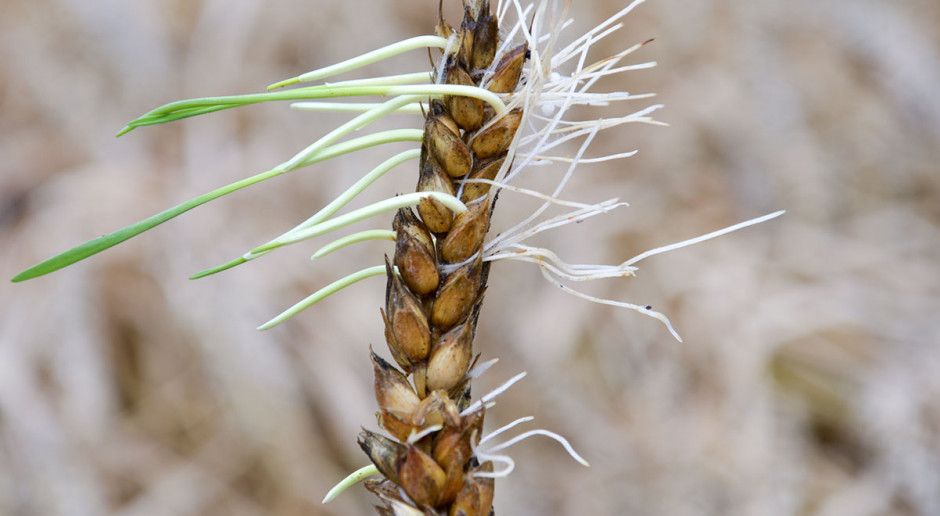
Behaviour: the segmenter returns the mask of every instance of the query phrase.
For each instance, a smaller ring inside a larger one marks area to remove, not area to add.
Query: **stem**
[[[507,109],[499,96],[485,89],[474,86],[438,84],[413,84],[409,85],[368,85],[362,86],[320,85],[275,92],[191,99],[173,102],[155,109],[130,122],[121,133],[122,135],[139,126],[160,124],[199,115],[205,113],[271,101],[291,101],[362,96],[384,96],[417,95],[436,98],[446,95],[463,96],[476,98],[490,104],[498,115],[504,113]]]
[[[257,328],[259,330],[267,330],[278,325],[302,311],[335,293],[351,285],[368,278],[386,274],[386,266],[382,265],[364,269],[349,275],[336,281],[317,291],[289,308],[277,316]]]
[[[347,103],[325,102],[297,102],[290,105],[291,109],[300,111],[319,112],[363,112],[376,107],[379,103]],[[396,110],[394,114],[422,115],[422,106],[427,113],[427,107],[425,103],[417,102],[402,107]]]
[[[325,83],[326,85],[337,86],[353,86],[376,85],[399,85],[421,83],[429,83],[432,79],[432,72],[413,72],[413,73],[393,75],[341,81],[330,83]]]
[[[315,260],[351,245],[365,241],[376,240],[384,240],[395,241],[397,236],[396,232],[392,230],[382,230],[376,229],[374,230],[367,230],[349,235],[336,240],[322,247],[311,256],[311,260]]]
[[[426,192],[418,192],[401,195],[378,202],[346,214],[303,229],[298,231],[289,232],[269,243],[258,247],[250,251],[251,254],[256,254],[327,233],[380,214],[419,204],[422,199],[433,198],[458,214],[467,211],[467,207],[456,197],[436,191],[428,191]]]
[[[426,83],[430,81],[433,75],[429,72],[417,72],[413,73],[336,82],[328,85],[335,86],[398,85],[421,83]],[[122,129],[117,135],[119,137],[131,131],[136,127],[153,125],[157,125],[166,122],[159,115],[159,108],[139,118]],[[178,119],[193,117],[226,109],[231,106],[225,105],[207,107],[198,107],[176,110],[172,111]],[[359,111],[366,111],[365,108]]]
[[[311,82],[348,72],[395,56],[413,50],[421,48],[436,48],[445,49],[447,45],[447,39],[438,36],[426,35],[406,39],[341,62],[272,84],[267,89],[272,90],[305,82]]]

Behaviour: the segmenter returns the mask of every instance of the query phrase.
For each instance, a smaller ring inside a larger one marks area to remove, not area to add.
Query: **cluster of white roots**
[[[645,258],[700,242],[777,217],[783,210],[688,240],[650,250],[617,264],[568,264],[552,250],[526,244],[535,235],[629,206],[615,198],[584,203],[561,198],[562,194],[581,164],[596,163],[632,157],[636,151],[593,157],[586,156],[591,144],[600,131],[632,123],[666,125],[653,119],[652,114],[663,106],[656,103],[622,116],[574,121],[565,117],[575,108],[654,98],[652,93],[634,94],[625,91],[595,92],[590,90],[600,78],[655,67],[655,61],[624,65],[620,64],[647,42],[639,42],[609,57],[589,62],[590,49],[622,28],[621,20],[645,0],[636,0],[560,49],[560,39],[573,21],[567,17],[569,1],[545,0],[524,4],[517,0],[500,1],[496,9],[504,31],[499,52],[525,41],[531,54],[517,92],[499,97],[482,88],[439,85],[442,77],[426,72],[331,83],[341,87],[383,87],[383,95],[396,95],[384,103],[299,102],[291,105],[298,110],[363,112],[359,116],[328,134],[282,165],[286,169],[302,166],[342,136],[391,113],[422,115],[427,94],[447,94],[457,87],[489,103],[498,113],[521,106],[525,116],[503,167],[494,180],[477,179],[461,182],[483,182],[497,189],[541,199],[542,204],[523,219],[484,244],[484,261],[512,260],[537,264],[545,279],[570,294],[592,302],[633,310],[661,321],[679,342],[681,338],[665,315],[643,305],[592,296],[569,287],[566,283],[636,275],[636,264]],[[276,239],[245,254],[242,259],[251,260],[281,246],[305,240],[382,213],[417,204],[423,198],[432,196],[457,212],[467,209],[456,197],[438,193],[415,193],[388,199],[335,218],[329,218],[373,182],[399,164],[418,158],[418,149],[393,156],[312,217]],[[439,71],[455,45],[453,36],[450,40],[433,36],[418,36],[278,84],[289,84],[318,80],[363,66],[414,48],[436,47],[444,50]],[[345,277],[306,298],[260,328],[268,329],[344,287],[364,278],[384,274],[384,269],[378,265]],[[520,185],[530,168],[563,164],[567,168],[551,192],[536,191]],[[376,229],[352,234],[328,244],[314,254],[314,259],[357,242],[379,239],[394,240],[393,232]],[[555,155],[556,149],[570,142],[581,141],[575,153],[570,156]],[[571,209],[567,212],[546,218],[545,212],[554,205]],[[496,63],[484,73],[483,86]],[[436,84],[417,85],[436,79]]]

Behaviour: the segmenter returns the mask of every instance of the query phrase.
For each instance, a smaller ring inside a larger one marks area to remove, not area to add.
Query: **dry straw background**
[[[598,48],[597,58],[653,36],[658,40],[634,57],[661,65],[599,86],[659,93],[670,128],[633,126],[599,138],[594,153],[641,149],[630,161],[584,166],[569,197],[602,198],[618,191],[632,208],[544,237],[571,261],[616,260],[784,207],[786,218],[645,263],[638,278],[590,285],[591,292],[652,305],[670,314],[687,343],[679,345],[654,320],[581,301],[552,289],[532,267],[504,262],[494,268],[477,346],[503,361],[478,383],[477,393],[526,368],[531,374],[491,411],[490,426],[528,414],[568,437],[593,465],[583,470],[551,442],[531,441],[515,450],[519,469],[496,489],[498,514],[761,515],[940,515],[940,3],[933,0],[718,0],[707,2],[654,0],[629,17],[621,38]],[[385,246],[375,243],[310,265],[312,244],[297,246],[214,278],[190,282],[188,274],[241,253],[304,218],[389,153],[386,148],[296,173],[218,201],[67,271],[25,284],[0,286],[0,515],[278,515],[367,513],[369,497],[357,489],[326,508],[317,503],[330,484],[366,461],[354,442],[359,425],[374,425],[367,345],[381,342],[382,280],[367,280],[268,334],[254,331],[254,325],[341,274],[379,263]],[[256,90],[268,83],[432,28],[433,1],[367,2],[295,0],[2,0],[0,8],[0,268],[6,277],[41,258],[222,184],[277,164],[344,117],[293,113],[284,105],[256,106],[112,138],[126,120],[163,102],[185,97]],[[577,0],[573,9],[582,29],[621,7],[610,0]],[[386,177],[368,199],[412,189],[415,171],[403,169]],[[417,52],[374,67],[377,74],[422,70],[428,58]],[[506,192],[495,224],[504,224],[530,202]]]

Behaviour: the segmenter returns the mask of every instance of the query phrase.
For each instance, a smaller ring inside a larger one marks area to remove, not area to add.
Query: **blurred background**
[[[553,442],[532,440],[513,448],[518,470],[497,485],[496,514],[763,515],[940,515],[940,13],[935,0],[719,0],[704,2],[654,0],[625,19],[625,29],[596,48],[597,59],[654,36],[629,62],[659,61],[659,67],[600,82],[597,89],[657,93],[667,127],[633,126],[600,135],[591,154],[640,149],[633,159],[582,167],[567,197],[598,200],[617,194],[632,207],[541,238],[570,261],[615,263],[646,250],[784,208],[785,218],[641,263],[639,277],[584,286],[591,293],[653,306],[670,316],[686,342],[680,345],[653,319],[571,298],[547,284],[533,266],[501,262],[494,267],[477,340],[478,350],[502,361],[476,384],[478,394],[523,369],[530,372],[487,416],[491,428],[525,415],[568,437],[593,466],[580,468]],[[381,278],[360,283],[269,333],[257,333],[254,326],[340,275],[379,263],[388,245],[371,244],[309,264],[316,243],[295,246],[218,276],[189,282],[188,274],[238,255],[304,219],[390,153],[386,147],[306,169],[216,201],[66,271],[23,284],[0,283],[0,515],[249,515],[366,514],[373,499],[358,487],[326,507],[318,503],[330,485],[367,461],[354,442],[360,426],[375,427],[368,345],[384,350],[378,307],[384,302]],[[295,0],[2,0],[0,14],[0,272],[6,278],[39,260],[198,194],[278,164],[345,117],[291,112],[286,105],[260,105],[112,137],[131,118],[171,99],[260,90],[263,85],[433,28],[437,1],[359,2]],[[577,0],[572,36],[620,9],[621,1]],[[403,168],[387,176],[361,203],[413,188],[416,174]],[[387,74],[427,69],[427,55],[417,52],[375,66],[366,73]],[[505,227],[530,201],[506,192],[494,224]],[[379,127],[416,126],[416,119],[399,118]],[[620,115],[645,106],[639,103],[610,107]]]

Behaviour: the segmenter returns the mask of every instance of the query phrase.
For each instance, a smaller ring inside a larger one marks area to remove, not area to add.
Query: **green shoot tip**
[[[269,91],[283,88],[289,86],[295,85],[300,83],[300,77],[294,77],[292,78],[283,80],[272,84],[267,86],[266,89]]]
[[[376,466],[370,464],[352,473],[332,488],[326,495],[322,501],[322,505],[329,503],[350,487],[362,481],[371,476],[377,475],[380,473]]]
[[[195,280],[207,277],[232,268],[247,262],[248,260],[243,257],[240,257],[223,264],[198,272],[189,277],[190,280]]]
[[[330,296],[351,285],[367,278],[386,274],[386,266],[374,266],[356,272],[339,279],[315,292],[306,298],[300,301],[267,322],[257,327],[257,330],[264,331],[274,327],[293,317],[302,311]]]
[[[18,283],[31,279],[39,275],[30,274],[31,268],[21,272],[9,280],[13,283]]]

